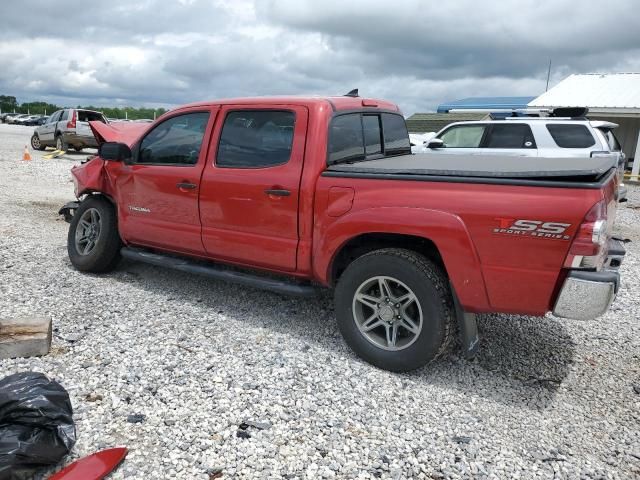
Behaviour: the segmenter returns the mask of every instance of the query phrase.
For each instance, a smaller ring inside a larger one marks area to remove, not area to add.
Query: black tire
[[[90,196],[83,201],[75,212],[70,223],[67,242],[68,255],[72,264],[77,270],[96,273],[107,272],[113,270],[120,259],[121,240],[118,232],[116,211],[109,201],[98,196]],[[79,225],[83,215],[93,208],[99,216],[100,226],[93,248],[86,254],[79,251],[76,239],[76,232],[80,232],[83,227]]]
[[[40,142],[39,136],[35,133],[34,133],[31,138],[31,147],[35,150],[41,150],[39,151],[45,150],[46,147]]]
[[[335,309],[339,329],[346,342],[361,358],[379,368],[396,372],[410,371],[425,366],[444,352],[454,337],[454,308],[451,294],[446,276],[441,269],[425,257],[410,250],[390,248],[373,251],[358,258],[349,265],[340,278],[335,290]],[[390,277],[398,280],[410,289],[417,299],[422,312],[422,327],[418,334],[413,336],[414,340],[401,350],[386,350],[373,343],[360,330],[355,320],[354,297],[361,286],[370,279],[381,276]]]
[[[55,140],[55,146],[56,150],[66,151],[68,147],[68,146],[63,137],[60,133],[56,135]]]
[[[81,152],[83,149],[83,147],[79,147],[75,146],[73,147],[76,152]]]

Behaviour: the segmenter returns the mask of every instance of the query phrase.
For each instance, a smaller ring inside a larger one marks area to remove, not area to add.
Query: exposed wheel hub
[[[397,312],[394,308],[389,305],[384,305],[378,309],[378,315],[380,319],[384,321],[389,322],[393,321],[396,317],[397,316]]]

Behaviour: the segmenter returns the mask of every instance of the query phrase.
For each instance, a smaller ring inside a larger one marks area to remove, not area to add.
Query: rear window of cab
[[[403,115],[388,113],[378,113],[359,112],[338,115],[334,117],[331,123],[329,134],[328,164],[357,161],[411,153],[411,146],[405,121]]]

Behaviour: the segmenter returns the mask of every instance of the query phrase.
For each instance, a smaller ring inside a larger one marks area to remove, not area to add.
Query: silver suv
[[[613,132],[618,125],[611,122],[559,117],[510,117],[503,120],[494,120],[452,123],[438,132],[426,145],[428,152],[448,154],[506,155],[532,157],[587,157],[599,155],[611,156],[613,165],[617,165],[620,179],[619,198],[624,201],[626,197],[626,189],[622,183],[626,163],[625,156]]]
[[[40,126],[35,129],[31,139],[31,147],[37,150],[43,150],[48,146],[52,146],[59,150],[66,150],[70,147],[74,148],[76,151],[80,151],[84,148],[97,148],[97,142],[89,126],[89,121],[99,121],[105,123],[109,123],[102,113],[84,109],[64,109],[55,112],[51,115],[46,123]]]

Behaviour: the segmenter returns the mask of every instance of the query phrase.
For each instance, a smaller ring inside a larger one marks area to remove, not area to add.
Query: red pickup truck
[[[477,347],[476,314],[490,311],[542,316],[551,311],[560,318],[591,319],[603,314],[616,296],[619,283],[618,269],[625,253],[622,242],[610,237],[616,209],[616,169],[606,158],[564,159],[475,156],[412,155],[404,118],[394,103],[350,95],[342,97],[278,97],[235,99],[196,103],[172,110],[152,124],[91,124],[100,147],[99,155],[72,169],[77,199],[60,209],[70,223],[68,251],[72,264],[80,271],[105,272],[113,269],[122,257],[293,295],[311,295],[324,286],[335,290],[335,311],[341,333],[352,349],[368,362],[385,369],[403,371],[421,367],[441,354],[458,331],[465,350],[472,353]]]

